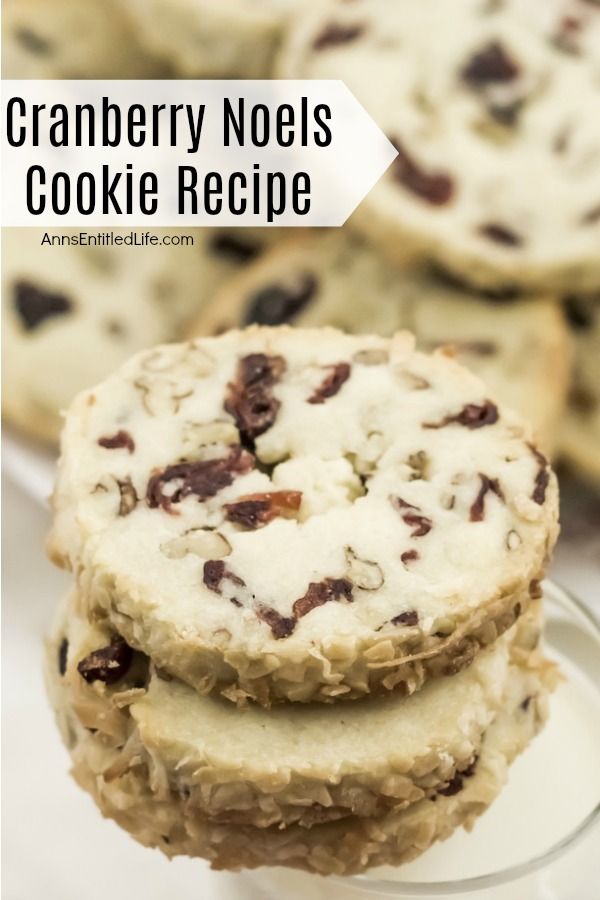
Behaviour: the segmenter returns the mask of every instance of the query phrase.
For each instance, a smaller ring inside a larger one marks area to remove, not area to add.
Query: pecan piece
[[[486,426],[495,424],[499,418],[497,406],[487,399],[482,405],[472,404],[466,404],[460,412],[454,415],[449,415],[437,423],[424,423],[423,428],[434,429],[444,427],[450,424],[459,424],[472,430]]]
[[[352,602],[352,583],[346,578],[333,578],[329,577],[320,582],[311,582],[304,596],[295,601],[293,605],[293,612],[296,620],[301,618],[316,608],[328,602],[344,598],[348,602]]]
[[[215,593],[222,594],[222,583],[225,579],[235,586],[245,588],[245,582],[238,576],[226,567],[225,562],[221,559],[216,560],[207,560],[204,565],[203,570],[203,581],[207,588]],[[235,605],[241,607],[242,603],[236,598],[232,596],[231,600]]]
[[[120,430],[111,436],[100,437],[97,441],[98,445],[106,449],[127,449],[131,455],[135,450],[135,443],[130,433],[124,430]]]
[[[300,508],[302,497],[302,492],[290,490],[278,491],[252,494],[239,497],[236,501],[223,505],[226,512],[226,519],[250,529],[256,529],[265,525],[278,516],[288,516]]]
[[[244,324],[278,325],[290,322],[304,309],[314,295],[317,289],[317,279],[312,273],[298,273],[287,281],[271,284],[258,291],[250,299],[244,317]]]
[[[118,515],[122,517],[129,515],[135,508],[137,504],[138,498],[135,488],[129,477],[123,480],[117,480],[120,497]]]
[[[394,177],[399,183],[421,199],[432,205],[446,205],[451,199],[454,192],[454,181],[447,173],[439,171],[429,172],[417,163],[397,138],[389,138],[391,142],[399,154],[392,164],[391,171]]]
[[[87,683],[99,681],[107,685],[111,685],[117,682],[127,674],[133,658],[133,649],[119,636],[115,636],[109,645],[95,650],[78,663],[77,670]]]
[[[491,479],[485,474],[479,473],[481,485],[475,500],[470,508],[470,522],[477,522],[483,521],[485,513],[485,498],[488,492],[494,493],[502,502],[506,501],[498,479]]]
[[[146,496],[147,503],[150,508],[161,508],[167,512],[172,512],[172,505],[181,502],[186,496],[195,495],[200,502],[216,495],[220,490],[231,485],[236,477],[247,473],[254,467],[254,456],[237,445],[231,447],[227,457],[190,462],[177,463],[153,474],[148,481]],[[171,494],[164,493],[164,486],[174,481],[177,485]]]
[[[336,395],[350,376],[351,372],[351,366],[347,363],[343,362],[326,367],[331,370],[321,384],[308,399],[307,403],[314,404],[320,404],[324,403],[326,399]]]
[[[229,384],[227,395],[224,402],[224,409],[233,416],[242,438],[246,445],[252,447],[255,438],[267,431],[274,424],[281,402],[272,395],[273,388],[287,367],[285,361],[281,356],[269,356],[262,353],[248,354],[240,360],[238,365],[236,381]]]
[[[46,319],[54,316],[68,314],[73,308],[73,303],[64,294],[44,290],[28,280],[19,280],[14,285],[14,306],[26,331],[33,331]]]

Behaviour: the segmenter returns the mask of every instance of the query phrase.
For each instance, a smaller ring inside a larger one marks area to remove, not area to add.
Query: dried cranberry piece
[[[231,260],[236,263],[245,263],[255,258],[260,253],[260,247],[255,243],[240,235],[229,233],[219,233],[214,235],[210,243],[210,249],[216,254]]]
[[[51,55],[53,49],[52,44],[38,34],[27,28],[21,27],[16,30],[15,35],[16,40],[28,51],[36,55],[45,56]]]
[[[539,467],[534,480],[534,489],[532,495],[533,501],[539,505],[543,505],[546,497],[546,491],[550,481],[549,461],[533,444],[528,444],[537,462]]]
[[[569,295],[563,299],[563,305],[569,324],[577,331],[585,331],[593,327],[595,320],[595,309],[594,300],[600,298],[596,298],[574,295]]]
[[[392,498],[393,505],[399,510],[406,510],[402,514],[402,519],[408,526],[412,528],[411,537],[419,537],[427,535],[433,526],[432,520],[421,514],[419,507],[408,503],[398,496]]]
[[[319,51],[332,46],[338,46],[355,41],[359,37],[364,33],[366,27],[362,24],[343,24],[334,22],[327,25],[314,40],[312,45],[313,49]]]
[[[444,172],[427,172],[408,152],[399,140],[393,137],[389,139],[399,154],[392,164],[392,173],[394,178],[405,187],[423,200],[432,205],[444,205],[448,203],[454,194],[454,183],[452,178]]]
[[[63,638],[60,644],[58,651],[58,670],[60,675],[63,676],[65,675],[67,666],[68,652],[69,644],[67,638]]]
[[[77,670],[87,683],[92,683],[98,681],[108,685],[112,685],[124,677],[129,669],[133,658],[133,649],[119,636],[115,636],[109,645],[95,650],[78,663]]]
[[[528,710],[530,703],[533,698],[530,694],[530,696],[525,697],[523,701],[519,705],[521,710],[526,711]]]
[[[448,783],[445,787],[438,790],[437,793],[443,796],[450,797],[459,793],[463,788],[463,778],[461,774],[457,773]]]
[[[66,295],[46,290],[39,287],[32,282],[25,280],[18,280],[14,286],[14,305],[26,330],[31,331],[35,329],[48,318],[69,313],[73,308],[73,303]]]
[[[245,581],[227,568],[223,560],[208,560],[204,563],[203,572],[203,581],[208,589],[218,594],[222,594],[222,584],[223,580],[229,580],[234,586],[245,587]],[[231,597],[230,601],[240,608],[242,604],[236,597]]]
[[[477,88],[484,87],[490,84],[503,83],[514,80],[519,74],[519,67],[510,57],[498,41],[492,41],[480,51],[473,55],[461,72],[461,77],[472,87]]]
[[[314,404],[322,404],[327,399],[337,394],[345,382],[349,379],[351,372],[351,366],[347,363],[343,362],[327,367],[331,370],[324,380],[308,399],[307,403]]]
[[[116,434],[109,436],[99,438],[97,442],[101,447],[108,449],[127,449],[129,453],[133,453],[135,449],[135,444],[131,435],[126,430],[119,430]]]
[[[521,246],[524,239],[513,230],[499,223],[492,222],[480,226],[479,233],[489,239],[499,244],[512,247]]]
[[[274,326],[290,322],[305,308],[316,292],[318,284],[316,277],[310,273],[299,273],[294,279],[284,283],[277,283],[264,287],[253,295],[250,299],[245,313],[244,320],[244,325],[255,324]]]
[[[239,361],[236,381],[229,384],[224,404],[225,410],[233,416],[244,443],[252,448],[254,439],[270,428],[274,423],[281,404],[272,394],[272,389],[286,369],[285,360],[280,356],[271,356],[261,353],[245,356]]]
[[[294,632],[296,621],[295,617],[286,617],[281,615],[278,611],[271,607],[261,603],[257,608],[256,613],[259,619],[269,625],[275,638],[280,639],[287,637]]]
[[[148,481],[146,500],[150,508],[161,508],[167,512],[172,512],[172,505],[181,502],[186,496],[195,495],[200,502],[214,496],[221,490],[231,484],[237,476],[245,474],[253,468],[255,460],[253,456],[238,445],[230,447],[228,457],[191,462],[177,463],[153,474]],[[171,494],[164,494],[164,486],[172,482],[180,483]]]
[[[402,563],[406,564],[409,562],[415,561],[419,559],[419,553],[414,549],[410,549],[402,553],[400,558]]]
[[[424,423],[423,428],[434,429],[444,427],[450,424],[459,424],[472,430],[495,424],[499,418],[497,406],[487,399],[482,405],[472,404],[466,404],[458,414],[447,416],[438,423]]]
[[[227,520],[251,529],[255,529],[267,524],[275,518],[299,510],[302,498],[302,491],[282,491],[258,493],[241,497],[235,501],[224,505]]]
[[[503,502],[505,502],[505,498],[499,482],[496,478],[490,479],[487,475],[480,473],[479,476],[481,485],[476,498],[470,508],[470,522],[477,522],[483,521],[485,512],[485,498],[489,491],[494,494]]]
[[[348,602],[352,602],[352,583],[346,578],[328,578],[320,582],[311,582],[304,596],[295,601],[293,605],[293,612],[296,619],[300,619],[316,608],[328,602],[344,598]]]
[[[399,614],[391,619],[391,624],[396,625],[414,626],[418,624],[419,618],[417,611],[413,610],[409,610]]]

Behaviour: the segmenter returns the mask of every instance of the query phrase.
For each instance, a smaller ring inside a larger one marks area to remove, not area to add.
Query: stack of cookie
[[[387,338],[352,336],[330,329],[255,328],[141,353],[99,387],[79,395],[66,418],[50,542],[51,558],[74,573],[74,588],[59,617],[49,654],[48,681],[62,732],[72,754],[74,775],[103,810],[146,845],[209,859],[216,868],[285,864],[323,874],[359,872],[371,866],[407,861],[461,825],[469,826],[501,790],[509,765],[542,724],[554,672],[538,648],[541,620],[539,581],[557,535],[557,480],[526,424],[496,403],[482,382],[444,353],[420,354],[404,332]]]

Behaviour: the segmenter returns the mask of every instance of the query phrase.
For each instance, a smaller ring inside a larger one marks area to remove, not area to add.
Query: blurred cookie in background
[[[577,472],[593,480],[600,486],[600,293],[593,296],[582,297],[576,296],[567,297],[564,302],[564,309],[575,340],[573,382],[569,395],[568,407],[561,432],[561,449],[565,457]]]
[[[600,5],[570,0],[484,2],[480,0],[426,0],[392,3],[387,0],[357,0],[305,10],[290,26],[278,63],[278,75],[285,78],[342,79],[396,147],[398,156],[349,221],[396,259],[417,252],[479,286],[517,286],[554,291],[593,291],[600,285],[600,116],[590,114],[600,101]]]
[[[294,12],[307,4],[307,0],[192,0],[131,0],[128,6],[136,32],[149,51],[164,59],[183,77],[208,78],[264,78],[271,74],[274,56],[280,42],[284,26]],[[308,0],[310,6],[316,0]]]
[[[369,332],[386,336],[401,328],[415,332],[418,344],[426,351],[444,343],[453,346],[462,362],[482,377],[503,403],[519,411],[532,422],[546,451],[554,449],[569,382],[571,347],[568,333],[558,304],[544,298],[519,299],[474,291],[425,266],[398,268],[365,242],[347,231],[313,232],[289,241],[282,241],[223,287],[194,322],[190,336],[213,334],[254,323],[274,325],[285,322],[304,327],[331,325],[353,333]]]
[[[214,290],[262,249],[263,243],[274,238],[270,231],[193,229],[194,246],[42,246],[42,229],[2,229],[2,303],[3,401],[5,418],[30,436],[48,442],[56,442],[61,426],[60,411],[67,407],[76,393],[102,379],[137,350],[178,338],[191,317],[199,312]],[[79,233],[71,229],[60,233],[73,236]]]
[[[160,77],[166,75],[166,66],[157,64],[138,44],[134,31],[124,13],[125,0],[36,0],[5,0],[2,4],[2,45],[3,55],[2,74],[4,78],[23,79],[145,78]]]

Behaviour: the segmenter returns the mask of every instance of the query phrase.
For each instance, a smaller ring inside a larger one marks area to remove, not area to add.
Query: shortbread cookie
[[[126,19],[124,10],[128,5],[128,0],[55,0],[5,0],[2,4],[2,23],[3,77],[15,79],[90,78],[144,78],[165,76],[165,63],[158,64],[137,43],[134,30]]]
[[[555,448],[558,427],[564,411],[570,374],[571,348],[567,329],[556,303],[549,299],[488,296],[445,278],[429,266],[392,266],[383,255],[347,230],[321,233],[279,243],[222,288],[202,310],[190,333],[192,338],[254,323],[272,325],[287,323],[307,327],[331,325],[353,333],[365,332],[389,335],[403,327],[413,332],[421,349],[430,350],[442,344],[453,345],[461,362],[484,379],[492,394],[502,403],[517,410],[532,423],[541,445],[547,452]]]
[[[439,0],[399,3],[382,0],[356,0],[307,12],[292,28],[281,54],[281,77],[343,80],[395,145],[399,155],[350,220],[392,255],[416,253],[433,259],[473,283],[484,285],[524,285],[571,291],[596,288],[600,279],[600,168],[595,161],[600,153],[600,120],[597,115],[600,62],[600,7],[594,2],[510,0],[498,2]]]
[[[295,10],[301,7],[305,0],[181,0],[130,0],[128,8],[137,34],[150,51],[173,65],[176,71],[186,77],[207,78],[265,78],[271,73],[275,51],[279,45],[284,25]]]
[[[54,661],[49,684],[61,727],[73,759],[73,774],[78,783],[93,796],[104,815],[115,820],[143,844],[159,848],[170,857],[182,854],[207,858],[214,868],[236,869],[266,865],[284,865],[322,874],[348,874],[363,871],[372,866],[403,863],[419,855],[436,841],[447,838],[459,825],[469,828],[495,798],[506,782],[508,765],[523,750],[546,718],[548,689],[555,683],[554,669],[535,652],[530,658],[511,664],[501,710],[486,730],[481,748],[471,765],[439,788],[433,795],[377,817],[351,817],[306,828],[301,825],[258,827],[221,823],[202,814],[194,803],[199,791],[179,790],[169,784],[168,776],[155,755],[151,759],[132,738],[119,746],[113,735],[94,729],[102,720],[93,715],[94,727],[82,725],[80,708],[76,715]],[[365,706],[364,728],[350,734],[352,742],[364,740],[370,714]],[[200,734],[201,724],[194,724],[189,735],[185,734],[178,750],[186,752],[191,734]],[[261,761],[277,759],[276,746]],[[450,694],[458,681],[454,678],[444,686]],[[337,720],[335,708],[323,708],[323,712]],[[294,705],[293,712],[302,721],[303,710]],[[235,715],[244,716],[248,710],[238,710]],[[230,734],[223,732],[223,742],[227,742]],[[329,740],[329,729],[322,738]],[[132,702],[124,695],[123,703]],[[132,710],[139,704],[134,700]]]
[[[569,406],[561,432],[561,448],[568,461],[582,474],[600,483],[600,294],[586,297],[570,296],[565,299],[564,308],[575,339],[574,379],[569,398]]]
[[[44,232],[38,229],[3,229],[2,301],[3,399],[5,417],[28,434],[48,442],[56,442],[61,425],[60,414],[79,391],[96,383],[139,349],[180,337],[181,328],[223,282],[259,251],[265,239],[260,231],[193,229],[194,246],[43,246]],[[176,233],[159,231],[152,232],[162,238]],[[61,233],[72,237],[80,233],[71,230]],[[98,228],[88,233],[99,235]],[[126,236],[132,232],[114,232]]]
[[[126,641],[202,693],[217,689],[233,700],[333,700],[396,688],[409,694],[429,676],[456,672],[514,622],[533,594],[557,534],[557,486],[548,462],[532,442],[531,432],[515,414],[499,409],[480,380],[443,354],[419,355],[407,333],[390,339],[345,335],[339,331],[255,328],[141,353],[96,389],[80,394],[67,414],[54,505],[55,519],[49,546],[54,561],[75,571],[90,616],[106,616]]]
[[[269,711],[253,705],[240,710],[219,698],[203,697],[177,679],[164,677],[131,650],[118,634],[99,624],[93,626],[80,617],[76,595],[62,613],[49,651],[50,679],[61,677],[67,704],[84,727],[93,728],[112,749],[134,749],[148,769],[150,784],[168,784],[168,789],[187,797],[190,807],[218,822],[264,826],[297,822],[305,826],[350,816],[373,816],[404,807],[446,789],[472,767],[481,750],[483,736],[503,702],[511,653],[529,655],[537,645],[541,627],[540,604],[533,604],[512,629],[476,657],[472,665],[451,680],[438,679],[410,697],[368,699],[341,706],[281,704]]]

